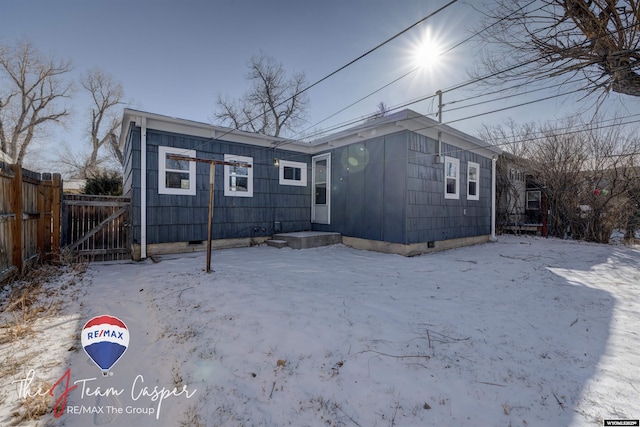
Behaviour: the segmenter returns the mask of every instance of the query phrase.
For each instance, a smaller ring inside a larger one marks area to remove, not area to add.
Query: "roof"
[[[340,132],[335,133],[311,142],[314,147],[326,146],[331,147],[346,145],[356,142],[397,132],[403,128],[431,138],[437,140],[439,132],[443,142],[466,150],[470,150],[489,157],[502,154],[502,150],[497,147],[445,124],[440,123],[410,109],[406,109],[377,119],[368,121]]]
[[[119,144],[123,148],[131,123],[141,127],[144,122],[147,128],[204,138],[243,143],[267,147],[275,147],[283,143],[287,143],[287,149],[294,151],[310,152],[310,145],[305,142],[244,131],[226,127],[163,115],[125,108],[123,114]]]
[[[429,118],[412,110],[407,109],[379,118],[365,122],[347,129],[310,142],[306,142],[243,131],[225,127],[125,108],[124,110],[120,138],[120,147],[123,147],[131,122],[140,127],[144,123],[147,128],[199,137],[243,143],[266,147],[277,147],[286,146],[287,150],[309,153],[313,154],[324,150],[394,133],[403,130],[408,130],[437,140],[440,134],[442,142],[464,150],[469,150],[488,157],[501,154],[502,150],[477,138]]]

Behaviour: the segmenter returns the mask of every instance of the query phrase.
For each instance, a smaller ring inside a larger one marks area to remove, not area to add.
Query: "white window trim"
[[[467,186],[467,200],[479,200],[480,186],[480,167],[478,163],[472,162],[468,162]],[[469,183],[473,181],[476,183],[476,195],[469,195]],[[471,180],[470,170],[475,167],[476,169],[476,180]]]
[[[542,200],[541,190],[527,190],[526,192],[525,209],[528,210],[541,210]],[[532,194],[536,194],[536,199],[538,200],[533,200],[540,204],[540,207],[536,208],[531,208],[529,207],[530,199],[530,195],[534,195]]]
[[[279,185],[302,186],[307,186],[307,163],[296,162],[284,160],[279,160]],[[284,178],[284,168],[286,167],[297,168],[301,170],[301,179],[300,181],[289,179]]]
[[[459,191],[460,177],[460,160],[456,158],[448,157],[445,156],[444,167],[444,199],[459,199],[460,189]],[[456,166],[455,188],[456,192],[452,194],[447,192],[447,178],[453,178],[451,177],[447,177],[447,163],[454,163]]]
[[[167,154],[173,154],[195,158],[196,154],[196,150],[189,150],[165,146],[158,146],[158,194],[185,195],[196,196],[196,162],[189,162],[189,167],[188,171],[184,170],[167,170],[166,165],[166,158]],[[184,173],[188,172],[189,176],[189,189],[175,188],[166,188],[166,173],[169,172],[179,172]]]
[[[224,159],[225,162],[229,162],[246,163],[252,166],[247,169],[247,176],[248,180],[247,187],[247,191],[236,191],[231,189],[229,185],[229,179],[231,175],[231,166],[227,165],[224,166],[224,195],[231,197],[253,197],[253,158],[235,155],[225,154]]]

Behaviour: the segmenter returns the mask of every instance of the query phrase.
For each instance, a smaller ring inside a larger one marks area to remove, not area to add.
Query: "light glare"
[[[441,46],[436,39],[432,37],[427,30],[422,38],[416,45],[414,53],[414,60],[417,66],[424,67],[433,67],[437,65],[440,60],[440,56],[442,55],[442,50]]]

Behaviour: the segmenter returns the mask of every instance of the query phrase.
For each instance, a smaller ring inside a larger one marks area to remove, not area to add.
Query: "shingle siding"
[[[332,150],[331,225],[313,224],[313,230],[339,232],[346,236],[399,243],[403,243],[405,234],[405,187],[407,140],[407,131],[368,140]]]
[[[337,231],[346,236],[397,243],[408,244],[485,235],[490,234],[491,202],[491,159],[442,143],[443,154],[460,159],[459,182],[459,199],[444,199],[444,164],[436,160],[437,141],[410,131],[402,131],[397,133],[334,149],[332,153],[331,225],[312,224],[314,229],[325,231]],[[467,200],[467,170],[469,161],[480,164],[479,200]],[[353,166],[348,160],[362,147],[368,152],[368,163],[364,169]]]
[[[407,244],[485,235],[490,234],[491,202],[491,160],[470,151],[462,150],[444,143],[442,145],[443,154],[460,160],[459,177],[459,199],[444,199],[444,165],[437,160],[437,141],[424,136],[412,133],[409,138],[408,172],[407,235]],[[467,175],[469,161],[480,164],[479,200],[467,200]]]
[[[286,232],[308,230],[335,231],[351,237],[405,244],[409,244],[485,235],[490,234],[491,216],[491,159],[446,143],[442,144],[443,155],[459,159],[459,199],[444,199],[444,165],[436,155],[438,143],[434,139],[406,130],[331,149],[331,224],[311,224],[311,154],[210,139],[147,129],[146,172],[140,171],[141,154],[140,147],[141,129],[132,125],[125,141],[124,193],[132,198],[133,209],[132,226],[133,244],[140,243],[141,228],[140,211],[141,197],[140,174],[146,173],[147,244],[198,241],[206,240],[209,190],[209,164],[196,163],[196,196],[162,194],[158,193],[158,146],[195,150],[198,158],[224,160],[225,153],[253,158],[253,197],[230,197],[224,195],[224,166],[215,166],[215,190],[212,238],[217,239],[242,238],[271,235],[278,231]],[[274,158],[305,163],[307,168],[307,186],[280,186],[278,168],[274,166]],[[469,161],[480,165],[479,200],[467,200],[467,174]],[[280,229],[274,229],[277,221]]]
[[[274,222],[279,221],[283,231],[297,231],[310,229],[310,181],[306,187],[279,185],[278,168],[274,166],[274,157],[310,164],[310,156],[281,149],[276,150],[229,142],[193,137],[147,129],[147,216],[147,244],[206,240],[208,215],[209,187],[209,164],[196,163],[196,196],[158,194],[158,145],[194,150],[199,158],[223,160],[225,154],[253,157],[253,197],[234,197],[224,196],[224,168],[221,164],[215,167],[214,211],[212,237],[216,239],[241,238],[270,235],[274,233]],[[125,190],[131,194],[134,209],[133,234],[134,243],[140,243],[140,128],[132,128],[125,145],[129,161],[125,165]]]

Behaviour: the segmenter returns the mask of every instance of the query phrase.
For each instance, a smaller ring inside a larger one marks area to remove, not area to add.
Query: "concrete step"
[[[288,246],[294,249],[305,249],[342,243],[342,237],[340,233],[328,232],[305,231],[303,232],[281,233],[273,235],[273,240],[281,240],[286,241]]]
[[[266,240],[266,244],[269,246],[279,248],[279,249],[288,246],[287,241],[283,240],[271,239],[270,240]]]

